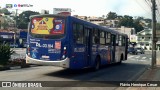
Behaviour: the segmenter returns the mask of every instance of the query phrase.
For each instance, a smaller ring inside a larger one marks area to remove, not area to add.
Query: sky
[[[15,11],[15,9],[18,9],[18,13],[23,12],[21,11],[29,10],[41,12],[42,9],[49,10],[49,13],[52,14],[53,14],[53,8],[71,8],[72,10],[72,15],[87,16],[93,16],[100,17],[103,15],[107,15],[110,11],[113,12],[117,13],[119,15],[129,15],[134,17],[139,16],[145,17],[147,18],[151,18],[151,9],[147,3],[146,4],[145,0],[1,0],[0,4],[1,8],[5,7],[7,3],[8,4],[30,4],[34,6],[32,7],[12,7],[14,8],[8,10],[12,11]]]

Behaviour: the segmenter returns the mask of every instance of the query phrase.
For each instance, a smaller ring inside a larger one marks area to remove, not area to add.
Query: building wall
[[[151,50],[152,48],[152,31],[150,30],[144,30],[142,31],[137,33],[137,46],[139,46],[147,50]],[[156,36],[158,40],[156,44],[157,50],[160,50],[160,30],[157,30],[156,35]]]
[[[90,22],[95,24],[100,25],[102,23],[104,23],[104,19],[89,19]]]
[[[128,35],[129,38],[131,35],[135,35],[136,33],[135,34],[135,29],[133,28],[128,28],[123,26],[120,28],[109,28],[112,29],[117,30],[117,31]]]
[[[14,29],[14,26],[15,22],[12,17],[11,17],[8,15],[0,14],[0,29],[4,29],[3,25],[1,24],[6,23],[8,24],[7,29]]]
[[[117,27],[119,20],[105,20],[104,24],[105,22],[105,26],[106,24],[107,26],[112,28]]]

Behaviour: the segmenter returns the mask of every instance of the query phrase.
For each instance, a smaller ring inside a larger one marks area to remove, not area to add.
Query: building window
[[[151,37],[148,38],[151,39]]]
[[[146,46],[149,46],[149,44],[146,44]]]
[[[97,44],[99,43],[99,30],[98,29],[94,29],[93,32],[93,34],[92,43]]]

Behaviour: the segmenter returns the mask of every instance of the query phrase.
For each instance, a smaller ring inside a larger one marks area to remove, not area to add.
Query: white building
[[[127,34],[130,39],[131,34],[132,35],[135,35],[136,33],[135,34],[135,29],[134,28],[130,28],[122,26],[120,27],[122,28],[111,28],[109,29],[113,29],[125,34]]]
[[[144,30],[137,33],[137,45],[142,47],[143,48],[147,50],[151,50],[152,48],[152,30],[150,29],[146,29],[148,30]],[[156,44],[156,49],[159,50],[160,50],[160,30],[157,30],[156,32],[156,36],[158,40]]]

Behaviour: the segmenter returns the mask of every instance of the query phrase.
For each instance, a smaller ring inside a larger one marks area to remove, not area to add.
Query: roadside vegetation
[[[8,60],[12,57],[11,56],[14,52],[15,51],[11,50],[9,45],[7,44],[0,44],[0,65],[5,65],[10,61]]]
[[[0,71],[3,70],[9,69],[11,67],[17,66],[21,66],[22,68],[27,67],[30,65],[27,65],[24,58],[23,59],[19,58],[11,59],[11,55],[14,55],[15,53],[10,47],[8,44],[0,44]]]

